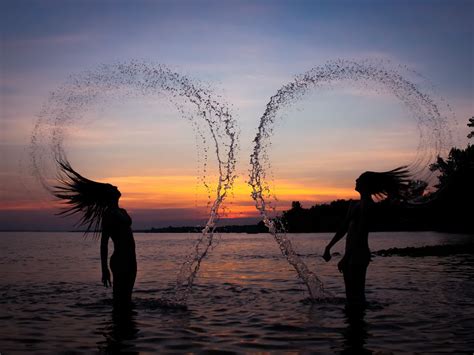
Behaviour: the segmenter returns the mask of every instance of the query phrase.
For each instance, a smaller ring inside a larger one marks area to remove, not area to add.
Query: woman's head
[[[105,201],[110,201],[114,202],[114,203],[118,201],[121,196],[121,194],[117,187],[113,185],[109,184],[96,183],[102,185],[106,185],[103,190],[104,196],[103,196]]]
[[[59,214],[66,215],[72,215],[78,213],[82,215],[77,225],[86,226],[86,233],[92,231],[97,234],[101,228],[103,214],[109,209],[117,206],[121,194],[117,187],[110,184],[96,182],[88,179],[82,176],[73,169],[67,160],[62,159],[57,161],[59,168],[59,185],[55,186],[53,192],[54,195],[65,202],[68,206]]]
[[[357,191],[362,195],[373,195],[381,197],[385,196],[392,197],[400,197],[407,188],[410,180],[409,179],[410,174],[406,167],[400,167],[393,170],[385,172],[377,172],[367,171],[360,175],[356,182],[355,190]]]

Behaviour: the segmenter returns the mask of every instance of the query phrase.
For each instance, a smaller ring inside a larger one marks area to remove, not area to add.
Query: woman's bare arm
[[[330,249],[340,240],[344,237],[348,230],[349,225],[352,217],[352,205],[351,205],[347,214],[341,226],[332,239],[328,244],[325,249],[325,251],[323,255],[323,257],[325,261],[329,261],[331,258]]]
[[[109,269],[108,268],[108,244],[109,236],[106,231],[103,228],[102,232],[101,241],[100,252],[101,256],[102,276],[102,283],[103,283],[105,287],[107,287],[111,286],[110,273]]]

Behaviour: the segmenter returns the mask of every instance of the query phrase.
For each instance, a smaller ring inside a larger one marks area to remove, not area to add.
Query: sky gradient
[[[249,158],[259,119],[270,97],[296,75],[335,58],[389,60],[419,73],[450,106],[459,123],[452,122],[453,144],[462,147],[467,144],[465,124],[474,111],[474,46],[473,33],[474,3],[470,1],[176,1],[7,1],[0,4],[1,51],[0,194],[0,229],[70,229],[74,220],[57,218],[58,203],[37,185],[28,169],[27,148],[35,121],[50,93],[62,85],[68,77],[103,64],[141,60],[164,64],[176,71],[210,84],[231,105],[240,128],[240,146],[235,190],[228,200],[225,223],[250,223],[258,219],[247,183]],[[407,109],[394,97],[349,86],[315,90],[293,107],[287,109],[277,123],[270,151],[273,194],[278,198],[278,209],[286,209],[293,200],[299,200],[306,206],[339,198],[356,198],[353,181],[362,171],[389,169],[408,162],[413,158],[418,143],[416,125]],[[203,224],[206,219],[207,193],[199,181],[200,172],[196,154],[194,131],[163,98],[138,97],[94,107],[80,123],[71,130],[65,143],[69,158],[75,168],[90,179],[116,184],[122,192],[121,204],[132,214],[135,228]],[[211,167],[208,180],[214,179]]]

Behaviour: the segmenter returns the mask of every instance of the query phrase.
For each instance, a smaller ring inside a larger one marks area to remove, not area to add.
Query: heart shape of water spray
[[[125,97],[136,92],[149,95],[165,94],[183,116],[189,120],[196,134],[206,147],[211,146],[216,155],[219,174],[215,196],[210,209],[210,216],[193,252],[183,264],[177,278],[175,302],[185,303],[200,265],[212,245],[215,227],[221,205],[232,186],[235,178],[237,139],[236,122],[225,103],[208,89],[162,65],[155,65],[142,62],[131,62],[122,64],[103,65],[96,70],[72,77],[67,83],[53,94],[43,109],[33,131],[30,148],[33,171],[39,180],[48,190],[51,185],[46,179],[48,164],[66,156],[63,146],[66,128],[81,119],[89,106],[106,95]],[[312,299],[326,298],[322,283],[295,251],[283,228],[269,217],[268,209],[270,192],[265,170],[268,157],[266,150],[270,141],[276,115],[280,109],[295,102],[312,88],[342,80],[350,80],[368,85],[374,82],[381,84],[412,111],[420,131],[420,141],[417,158],[410,165],[411,170],[423,171],[442,150],[448,137],[447,122],[432,99],[423,93],[412,83],[403,78],[397,71],[386,69],[379,64],[339,60],[330,62],[323,66],[313,68],[282,87],[270,100],[260,120],[251,159],[252,166],[249,183],[252,189],[252,197],[266,225],[275,238],[282,252],[307,287]],[[204,149],[205,164],[208,149]]]

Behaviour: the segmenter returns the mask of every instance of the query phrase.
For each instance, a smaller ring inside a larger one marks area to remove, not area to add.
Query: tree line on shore
[[[408,203],[402,200],[394,200],[389,198],[376,203],[372,211],[373,215],[371,229],[375,231],[430,230],[453,232],[474,232],[474,146],[469,143],[465,149],[452,147],[447,158],[438,157],[435,163],[430,166],[430,170],[438,174],[438,182],[435,186],[436,191],[425,194],[426,182],[414,180],[410,185],[410,189],[407,200],[417,200],[417,203]],[[340,226],[352,202],[348,200],[338,200],[327,204],[317,204],[305,209],[298,201],[294,201],[291,208],[283,213],[279,218],[288,232],[296,233],[303,232],[333,232]],[[469,119],[468,126],[473,129],[468,136],[469,140],[474,137],[474,117]]]

